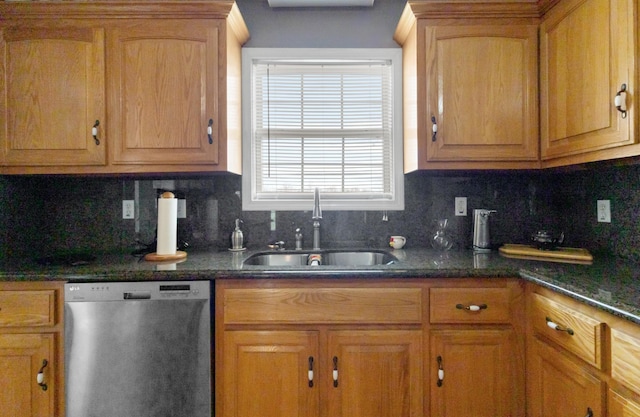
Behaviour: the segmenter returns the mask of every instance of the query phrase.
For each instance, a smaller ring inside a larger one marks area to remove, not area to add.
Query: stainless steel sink
[[[347,250],[343,251],[335,250],[327,251],[284,252],[263,252],[254,254],[243,261],[243,265],[282,266],[309,266],[309,255],[321,255],[321,261],[319,266],[371,266],[392,264],[398,262],[397,258],[388,252],[383,250]]]

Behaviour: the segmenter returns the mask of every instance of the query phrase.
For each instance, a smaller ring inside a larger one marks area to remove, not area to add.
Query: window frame
[[[403,136],[402,95],[402,48],[366,48],[362,49],[346,48],[242,48],[242,160],[243,164],[242,187],[242,209],[246,211],[262,211],[266,210],[287,211],[312,210],[313,192],[300,193],[292,196],[265,199],[257,197],[255,192],[254,163],[255,152],[253,140],[253,93],[253,63],[257,60],[289,60],[293,59],[336,60],[342,59],[347,60],[362,59],[389,60],[392,64],[393,101],[392,106],[393,135],[392,144],[392,199],[366,199],[351,197],[338,193],[324,193],[320,187],[322,210],[404,210]]]

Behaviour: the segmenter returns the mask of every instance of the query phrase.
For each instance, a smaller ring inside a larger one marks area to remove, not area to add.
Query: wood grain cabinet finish
[[[201,20],[168,20],[164,21],[137,21],[115,27],[109,33],[110,74],[109,99],[110,132],[116,140],[113,145],[112,163],[117,164],[218,164],[220,135],[218,131],[220,123],[218,100],[219,91],[218,60],[218,39],[221,35],[221,22]],[[213,132],[208,135],[209,119]]]
[[[599,369],[603,369],[603,359],[602,348],[604,344],[604,323],[600,320],[594,318],[573,308],[571,304],[559,302],[539,294],[532,294],[532,305],[530,321],[537,334],[549,339],[576,355],[588,363]]]
[[[524,415],[525,410],[524,385],[525,357],[524,337],[521,321],[524,313],[523,290],[517,280],[486,280],[480,282],[457,284],[453,282],[442,281],[429,288],[430,331],[429,335],[430,351],[428,365],[431,415],[459,417],[470,415],[492,417],[503,417]]]
[[[63,357],[63,316],[62,283],[50,282],[46,283],[2,282],[0,287],[0,379],[0,414],[15,417],[56,417],[64,415]],[[39,372],[43,376],[38,380]]]
[[[636,110],[635,85],[638,77],[635,67],[637,40],[634,33],[637,29],[637,3],[633,0],[562,0],[546,14],[540,28],[540,63],[541,85],[540,89],[541,137],[541,155],[544,166],[565,165],[635,155],[639,153],[637,134],[638,115]],[[623,89],[623,84],[627,91],[620,96],[626,100],[627,113],[625,118],[616,108],[615,95]]]
[[[225,280],[216,282],[216,317],[220,319],[216,329],[216,362],[222,371],[216,373],[217,389],[216,415],[231,417],[274,416],[324,416],[365,417],[373,415],[383,417],[417,417],[423,414],[423,297],[420,285],[399,285],[389,282],[373,284],[344,279],[337,284],[317,280],[302,282],[287,280]]]
[[[163,172],[204,172],[219,171],[241,173],[241,46],[250,36],[235,1],[215,1],[144,2],[0,2],[0,57],[1,129],[0,138],[0,162],[6,174],[97,174]]]
[[[290,279],[216,280],[216,358],[217,370],[216,415],[227,417],[274,416],[413,417],[432,415],[453,417],[471,415],[503,417],[524,415],[524,331],[522,327],[524,309],[523,288],[518,279],[400,279],[362,280],[345,278],[338,280],[304,280]],[[467,307],[476,303],[489,306],[476,310],[456,307],[461,303]],[[444,384],[437,385],[440,374],[438,364],[443,366]]]
[[[450,4],[429,5],[425,2],[410,2],[405,9],[395,33],[395,39],[403,48],[405,172],[421,169],[500,168],[537,168],[539,158],[538,117],[538,51],[537,22],[535,18],[499,18],[500,11],[486,9],[486,4],[465,4],[465,9],[456,9]],[[445,20],[443,10],[449,11]]]
[[[88,25],[81,22],[73,26],[59,24],[53,20],[49,23],[18,22],[0,22],[0,161],[2,165],[15,166],[40,166],[51,167],[76,165],[97,166],[106,165],[106,143],[104,138],[105,106],[105,30],[98,25]],[[93,126],[98,122],[99,127],[96,141],[93,135]]]
[[[582,416],[596,417],[604,416],[606,383],[585,365],[573,360],[564,353],[552,347],[543,341],[537,339],[533,341],[528,371],[528,417]]]
[[[527,363],[527,390],[528,400],[527,415],[533,417],[554,417],[560,415],[581,415],[615,417],[638,417],[640,407],[640,326],[569,297],[533,284],[528,284],[527,293],[528,308]],[[548,326],[548,319],[554,323]]]

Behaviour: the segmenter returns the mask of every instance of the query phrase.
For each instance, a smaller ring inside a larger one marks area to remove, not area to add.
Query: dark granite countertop
[[[400,260],[398,264],[370,267],[282,267],[242,266],[242,260],[255,252],[204,251],[190,252],[184,262],[172,263],[160,263],[148,262],[128,254],[116,255],[99,255],[91,262],[78,265],[44,266],[32,260],[6,263],[0,267],[0,281],[59,280],[77,282],[86,281],[190,280],[199,279],[260,278],[321,278],[338,279],[347,277],[368,279],[385,278],[454,278],[477,277],[520,277],[577,299],[616,315],[640,324],[640,268],[616,258],[596,255],[593,265],[579,265],[505,258],[496,252],[485,254],[475,254],[471,251],[455,251],[443,252],[417,248],[392,251]]]

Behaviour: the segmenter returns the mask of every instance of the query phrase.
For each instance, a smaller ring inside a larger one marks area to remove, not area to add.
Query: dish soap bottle
[[[239,251],[244,249],[243,246],[243,233],[240,228],[240,224],[243,220],[237,219],[235,221],[235,228],[231,235],[231,250]]]

